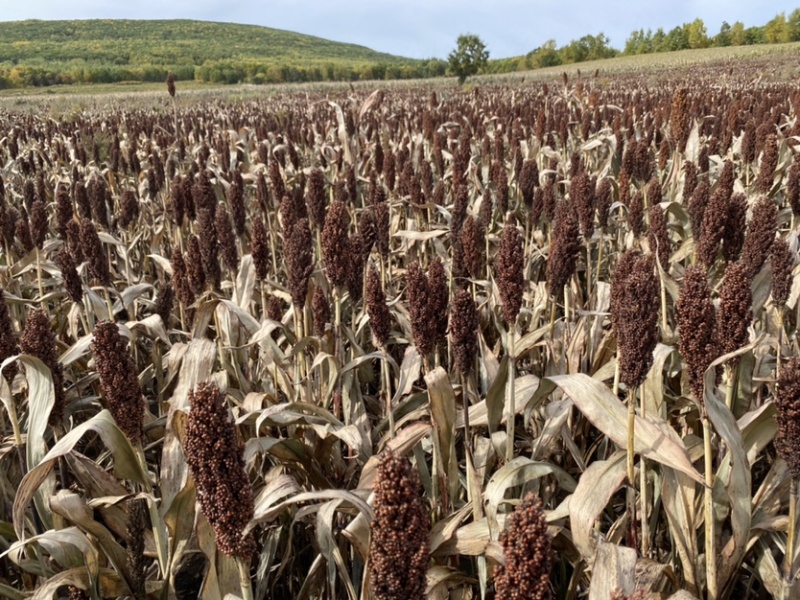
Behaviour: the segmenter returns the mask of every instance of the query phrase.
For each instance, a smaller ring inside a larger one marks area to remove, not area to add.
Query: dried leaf
[[[551,377],[543,381],[542,386],[547,381],[561,388],[573,401],[576,406],[593,425],[610,438],[621,448],[625,448],[627,444],[627,409],[623,404],[603,383],[583,374],[574,374]],[[635,451],[649,459],[684,473],[699,483],[704,484],[704,477],[694,469],[683,443],[668,423],[660,419],[648,415],[645,420],[637,415],[635,419]]]

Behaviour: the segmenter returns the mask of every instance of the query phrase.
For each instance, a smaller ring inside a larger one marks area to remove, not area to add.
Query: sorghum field
[[[796,510],[800,472],[800,380],[797,255],[800,208],[800,90],[794,82],[762,75],[764,64],[755,62],[625,74],[584,73],[519,84],[290,92],[248,99],[183,102],[171,81],[153,107],[126,108],[120,101],[54,118],[45,113],[0,111],[0,285],[0,347],[3,444],[0,450],[0,594],[7,598],[243,598],[376,600],[798,598]]]

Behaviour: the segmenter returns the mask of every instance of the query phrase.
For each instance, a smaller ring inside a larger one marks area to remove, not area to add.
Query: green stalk
[[[713,500],[713,484],[714,480],[713,467],[713,458],[711,444],[711,429],[708,415],[704,407],[702,420],[704,439],[704,459],[706,487],[704,491],[705,529],[706,576],[708,592],[707,600],[716,600],[718,595],[715,530]]]

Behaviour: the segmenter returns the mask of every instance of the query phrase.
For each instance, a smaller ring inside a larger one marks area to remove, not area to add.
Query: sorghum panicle
[[[41,250],[46,239],[48,228],[48,221],[44,203],[37,198],[32,205],[30,216],[30,229],[32,241],[35,247]]]
[[[652,257],[646,257],[636,250],[628,250],[620,258],[612,280],[611,299],[611,322],[617,338],[617,353],[620,366],[620,380],[631,389],[638,387],[644,379],[653,361],[653,351],[658,340],[658,320],[660,301],[660,288],[654,269]]]
[[[391,328],[391,317],[389,309],[386,303],[386,298],[381,286],[380,277],[378,271],[374,265],[370,265],[367,269],[366,286],[366,305],[370,320],[370,326],[378,347],[385,348],[388,340]]]
[[[428,281],[418,262],[414,261],[409,264],[406,276],[406,291],[408,307],[411,320],[413,340],[420,355],[426,356],[433,350],[435,343],[431,334],[431,319]]]
[[[530,492],[510,516],[505,529],[501,534],[500,539],[506,563],[498,568],[495,575],[496,600],[547,600],[551,598],[550,580],[552,574],[551,543],[547,530],[547,524],[541,501],[534,493]]]
[[[134,444],[141,443],[143,435],[144,404],[136,367],[128,348],[127,342],[120,334],[117,324],[108,320],[96,325],[93,332],[94,338],[92,349],[96,367],[100,380],[101,389],[116,423],[128,439]]]
[[[61,271],[65,289],[68,295],[73,302],[81,304],[83,299],[82,283],[72,256],[65,246],[55,255],[55,262]]]
[[[321,239],[322,253],[326,269],[326,275],[332,285],[339,287],[345,284],[347,280],[349,256],[347,251],[348,245],[348,239],[349,217],[346,204],[341,201],[336,201],[330,205],[327,211]]]
[[[706,266],[711,266],[715,259],[724,235],[728,218],[730,194],[723,188],[718,188],[711,197],[703,214],[700,235],[696,242],[696,251],[698,259]]]
[[[525,285],[524,271],[523,241],[515,223],[508,221],[505,225],[503,230],[499,248],[495,260],[496,279],[502,304],[502,312],[504,320],[511,326],[515,322],[521,308],[523,293]]]
[[[729,203],[729,208],[723,236],[723,244],[722,248],[724,257],[727,262],[734,262],[739,259],[744,241],[745,237],[747,210],[747,201],[745,195],[740,193],[736,193],[731,196]]]
[[[202,254],[199,238],[195,235],[191,235],[188,240],[186,257],[187,263],[187,279],[194,295],[198,296],[202,294],[204,290],[206,282],[206,277],[203,265]]]
[[[379,459],[376,471],[374,506],[375,517],[372,523],[368,562],[375,600],[421,600],[425,597],[426,577],[429,562],[428,537],[430,530],[430,523],[422,497],[419,477],[407,458],[386,452]]]
[[[758,274],[770,253],[778,227],[778,207],[770,198],[763,196],[753,206],[751,219],[748,225],[742,249],[742,260],[745,264],[746,272],[750,278]]]
[[[157,294],[154,305],[154,313],[160,316],[165,327],[169,328],[170,317],[173,307],[175,295],[171,281],[165,283],[159,282],[156,286]]]
[[[732,352],[745,345],[748,339],[748,329],[753,319],[752,308],[751,278],[748,272],[746,263],[740,260],[734,263],[730,263],[726,269],[719,296],[720,303],[717,315],[717,327],[720,344],[721,354]],[[735,364],[739,361],[738,357],[730,360],[728,364]]]
[[[347,245],[344,249],[344,254],[348,257],[346,284],[351,301],[354,305],[362,298],[363,292],[363,288],[365,257],[363,250],[363,240],[360,233],[356,231],[347,241]]]
[[[757,182],[757,188],[760,193],[767,194],[772,188],[775,170],[778,162],[778,149],[777,138],[775,134],[771,133],[766,138],[764,142],[763,151],[760,163]]]
[[[561,295],[564,287],[575,272],[576,265],[581,246],[579,239],[579,230],[578,221],[573,209],[568,201],[561,201],[557,204],[546,271],[547,285],[550,295],[557,298]]]
[[[243,448],[236,435],[236,431],[223,395],[216,384],[207,382],[199,385],[196,390],[189,392],[190,409],[184,444],[186,459],[198,490],[197,495],[201,510],[214,530],[218,549],[224,554],[249,560],[255,551],[255,541],[252,533],[244,535],[243,530],[254,514],[254,503],[251,485],[244,467]]]
[[[671,129],[672,136],[680,152],[684,152],[691,129],[691,118],[689,110],[690,108],[687,88],[681,87],[675,92],[670,113]]]
[[[94,224],[88,219],[83,219],[80,228],[80,236],[82,251],[88,261],[88,266],[89,274],[103,286],[110,286],[112,282],[111,274],[108,267],[107,255],[103,247]]]
[[[777,431],[775,442],[777,452],[787,463],[791,476],[796,482],[800,480],[800,358],[794,356],[782,366],[777,382],[775,395]]]
[[[716,327],[716,311],[712,302],[705,270],[701,265],[691,265],[686,269],[676,305],[676,318],[679,337],[678,348],[686,364],[689,384],[698,402],[703,403],[704,374],[709,365],[721,354]]]
[[[48,316],[42,309],[28,311],[25,327],[19,340],[19,347],[21,352],[36,357],[50,369],[55,397],[54,404],[50,415],[49,424],[54,425],[60,422],[65,408],[65,395],[63,377],[63,367],[58,360],[58,356],[55,336],[51,329]]]
[[[5,301],[5,292],[0,288],[0,363],[12,356],[19,354],[19,338],[13,326],[8,307]],[[19,370],[16,361],[4,368],[2,374],[10,384]]]
[[[312,298],[312,316],[314,331],[314,335],[321,338],[325,333],[327,324],[330,324],[330,303],[321,285],[315,285],[314,292]],[[368,303],[369,301],[369,279],[368,281]]]
[[[444,341],[447,333],[449,296],[448,279],[442,262],[439,257],[435,257],[429,264],[427,275],[429,308],[431,312],[430,319],[431,334],[435,346]]]
[[[608,226],[609,215],[612,204],[612,186],[610,177],[605,177],[599,181],[595,194],[595,205],[599,226],[602,230]]]
[[[463,288],[457,292],[451,305],[450,324],[449,328],[456,365],[462,376],[467,377],[473,368],[478,348],[478,337],[480,325],[480,320],[475,303],[469,290]]]
[[[788,299],[790,293],[792,280],[792,273],[794,266],[794,256],[786,240],[780,238],[776,239],[772,247],[771,257],[772,275],[772,296],[774,304],[778,307],[783,307]]]
[[[307,294],[309,278],[313,270],[314,253],[312,236],[307,219],[300,219],[293,226],[291,230],[285,232],[284,243],[284,257],[288,278],[288,286],[294,306],[304,306]]]
[[[263,281],[268,277],[270,262],[270,247],[266,229],[260,214],[253,217],[252,233],[250,243],[250,250],[256,275],[259,281]]]

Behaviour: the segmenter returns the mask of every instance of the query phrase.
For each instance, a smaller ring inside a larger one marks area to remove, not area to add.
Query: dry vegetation
[[[158,108],[96,108],[52,118],[34,113],[0,112],[0,242],[2,246],[0,340],[3,445],[0,449],[0,594],[10,598],[225,598],[524,598],[797,598],[796,480],[800,474],[800,364],[798,356],[797,217],[800,213],[799,94],[795,85],[755,80],[756,69],[721,64],[646,81],[636,74],[457,89],[286,93],[260,99],[176,104],[165,92]]]

